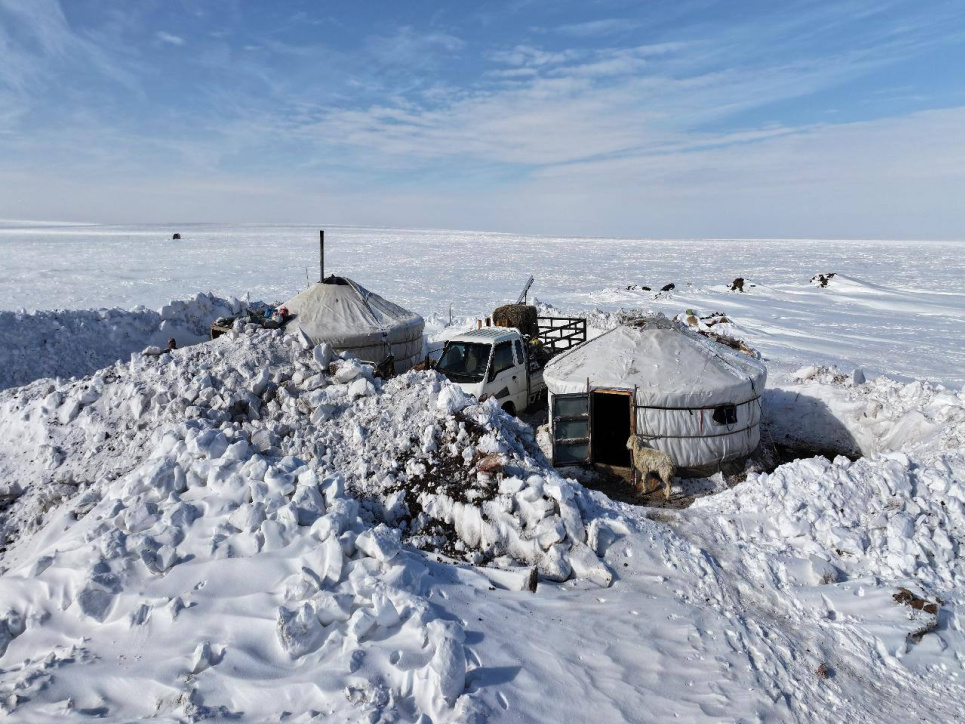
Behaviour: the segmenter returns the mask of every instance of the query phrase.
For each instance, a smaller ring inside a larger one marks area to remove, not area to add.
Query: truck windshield
[[[488,344],[461,342],[448,342],[445,347],[442,356],[435,369],[454,382],[477,382],[482,380],[487,368],[492,347]]]

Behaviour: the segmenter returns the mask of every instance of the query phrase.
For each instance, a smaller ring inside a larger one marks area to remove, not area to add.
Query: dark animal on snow
[[[663,292],[671,291],[675,288],[675,284],[674,283],[670,283],[666,285],[660,290]]]

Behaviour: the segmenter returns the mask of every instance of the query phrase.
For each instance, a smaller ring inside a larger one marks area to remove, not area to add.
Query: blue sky
[[[227,0],[0,0],[0,218],[114,222],[289,222],[456,228],[601,235],[694,237],[965,238],[965,13],[956,2],[756,2],[583,0],[579,2],[262,2]]]

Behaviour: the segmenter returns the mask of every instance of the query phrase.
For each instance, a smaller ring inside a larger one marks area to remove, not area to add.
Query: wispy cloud
[[[35,200],[35,208],[0,207],[0,214],[33,216],[54,198],[82,199],[105,218],[117,213],[115,200],[125,199],[125,213],[203,218],[219,209],[248,221],[289,212],[292,221],[315,214],[323,194],[327,208],[351,210],[353,222],[369,223],[364,210],[379,206],[382,224],[486,225],[478,206],[500,209],[499,224],[546,231],[575,230],[578,218],[605,234],[648,218],[654,225],[698,234],[697,211],[710,208],[706,233],[732,210],[750,227],[765,228],[750,193],[804,225],[804,199],[815,198],[844,224],[844,210],[824,189],[861,196],[851,202],[865,214],[875,205],[863,188],[894,198],[876,175],[891,175],[899,209],[910,198],[932,209],[964,189],[960,109],[917,114],[899,102],[935,97],[965,107],[965,97],[918,92],[913,82],[880,81],[862,97],[839,96],[802,118],[787,109],[867,77],[956,39],[955,2],[892,17],[900,5],[860,0],[845,6],[809,0],[721,23],[700,10],[707,2],[674,3],[654,24],[630,17],[588,20],[537,4],[518,6],[512,24],[493,14],[482,32],[477,16],[446,8],[417,23],[353,17],[332,18],[229,2],[226,12],[191,16],[191,36],[170,33],[188,25],[164,3],[99,14],[100,23],[52,0],[0,0],[0,155],[6,163],[0,182]],[[339,28],[334,38],[299,31],[317,21]],[[831,107],[845,109],[838,124],[818,123]],[[136,199],[147,190],[163,203],[155,208]],[[915,183],[934,192],[935,201],[916,197]],[[159,52],[161,45],[186,46],[191,52]]]
[[[365,44],[368,51],[374,58],[386,65],[399,66],[404,68],[423,67],[434,64],[440,56],[456,54],[465,47],[465,42],[456,36],[442,32],[420,32],[409,26],[403,26],[391,35],[376,35],[368,37]]]
[[[599,37],[629,32],[641,27],[641,21],[619,18],[610,18],[571,24],[565,24],[554,27],[551,31],[561,35],[580,38]]]
[[[165,43],[177,46],[181,46],[185,45],[185,38],[163,31],[158,31],[156,34],[157,39]]]

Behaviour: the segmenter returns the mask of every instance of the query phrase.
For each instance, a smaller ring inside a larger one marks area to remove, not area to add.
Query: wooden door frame
[[[593,435],[594,427],[593,423],[594,415],[594,393],[617,395],[623,395],[629,397],[630,435],[636,435],[636,406],[635,402],[636,394],[636,388],[596,387],[589,387],[588,390],[589,397],[588,401],[589,409],[589,434],[590,444],[589,448],[590,458],[589,463],[594,466],[596,462],[594,455]],[[636,485],[636,471],[631,461],[630,468],[632,472],[632,483]]]

